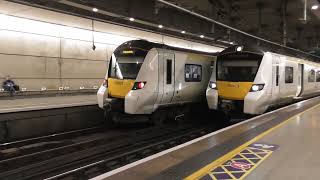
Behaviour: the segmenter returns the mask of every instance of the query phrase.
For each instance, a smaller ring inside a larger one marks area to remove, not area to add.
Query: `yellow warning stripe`
[[[216,168],[221,165],[228,160],[239,153],[246,148],[246,147],[262,138],[271,132],[281,127],[293,119],[309,111],[314,109],[319,106],[320,106],[320,104],[318,104],[308,109],[293,116],[279,124],[263,132],[254,138],[238,147],[226,154],[222,156],[218,159],[214,161],[206,166],[197,171],[185,178],[185,180],[191,180],[198,179],[207,174],[213,169]],[[240,178],[242,179],[252,172],[255,168],[251,168],[253,169],[248,170],[248,172]],[[254,166],[257,167],[262,161],[262,160],[256,164],[258,165]],[[270,155],[269,153],[268,157]]]

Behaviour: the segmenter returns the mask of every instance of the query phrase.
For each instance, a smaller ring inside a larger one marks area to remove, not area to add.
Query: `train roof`
[[[220,52],[213,53],[200,51],[189,49],[176,47],[170,46],[163,44],[158,43],[150,42],[146,40],[130,40],[132,41],[128,41],[120,45],[115,51],[117,51],[117,49],[123,46],[133,46],[137,48],[139,48],[149,50],[153,48],[165,49],[169,50],[185,52],[193,53],[197,54],[213,56],[217,56],[219,53]]]
[[[320,63],[320,57],[302,51],[287,49],[288,48],[271,49],[263,47],[258,46],[242,45],[235,45],[230,47],[225,49],[226,50],[221,51],[219,55],[222,55],[230,53],[238,52],[239,50],[242,52],[247,52],[256,54],[260,55],[264,55],[265,52],[268,52],[280,54],[287,56],[295,57],[309,61]]]

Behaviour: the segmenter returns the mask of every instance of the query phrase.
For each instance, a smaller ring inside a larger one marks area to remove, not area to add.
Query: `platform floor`
[[[320,149],[320,98],[313,98],[275,111],[237,124],[218,131],[179,146],[154,155],[94,178],[95,180],[102,179],[162,179],[201,179],[205,180],[214,179],[263,179],[267,180],[276,179],[318,179],[320,164],[320,156],[317,155]]]
[[[97,104],[97,97],[94,93],[93,95],[72,95],[64,96],[46,97],[42,97],[18,99],[14,99],[0,100],[0,113],[6,113],[17,112],[26,111],[39,110],[57,108],[71,107],[78,106],[93,105]]]
[[[292,179],[290,180],[299,179],[319,179],[320,161],[319,151],[320,149],[320,104],[314,108],[310,110],[292,118],[280,127],[262,138],[258,141],[278,146],[278,149],[267,159],[248,175],[246,179],[252,180],[261,179],[267,180],[282,179]]]

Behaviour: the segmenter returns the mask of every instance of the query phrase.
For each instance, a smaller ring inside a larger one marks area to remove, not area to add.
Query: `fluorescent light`
[[[310,8],[313,10],[316,10],[320,7],[318,5],[314,5]]]
[[[200,38],[204,38],[204,35],[200,35]]]
[[[185,31],[181,31],[182,35],[183,34],[187,33]]]
[[[163,28],[163,25],[158,25],[159,28]]]
[[[135,19],[131,17],[131,18],[128,19],[131,21],[135,21]]]
[[[93,8],[92,11],[94,12],[98,12],[98,9],[97,8]]]
[[[241,52],[243,48],[244,47],[241,46],[237,47],[236,51],[240,52],[240,50]]]

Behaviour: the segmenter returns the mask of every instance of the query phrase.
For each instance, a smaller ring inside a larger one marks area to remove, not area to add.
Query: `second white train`
[[[301,99],[317,95],[320,93],[320,64],[309,60],[316,58],[300,52],[300,57],[294,57],[298,54],[287,55],[264,51],[256,47],[240,46],[233,46],[222,51],[217,58],[206,94],[209,108],[215,110],[221,110],[229,114],[245,114],[256,115],[264,113],[270,108],[275,107]]]

